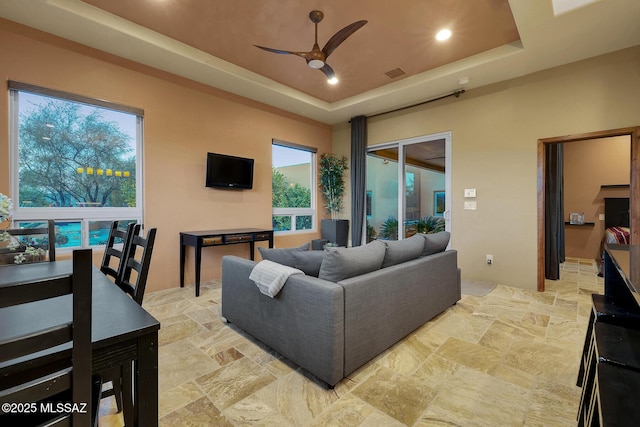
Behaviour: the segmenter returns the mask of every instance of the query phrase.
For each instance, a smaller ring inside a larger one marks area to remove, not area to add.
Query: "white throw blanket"
[[[284,285],[288,278],[290,276],[294,274],[305,274],[301,270],[291,267],[283,265],[267,260],[262,260],[254,267],[249,277],[249,279],[255,282],[260,292],[272,298],[275,297]]]

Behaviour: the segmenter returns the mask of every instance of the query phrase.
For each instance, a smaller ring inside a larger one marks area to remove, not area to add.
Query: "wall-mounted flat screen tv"
[[[207,156],[206,183],[206,187],[233,189],[252,189],[253,177],[254,159],[232,156],[209,152]]]

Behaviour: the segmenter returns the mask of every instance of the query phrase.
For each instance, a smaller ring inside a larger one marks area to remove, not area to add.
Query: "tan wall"
[[[452,220],[452,247],[458,250],[458,258],[463,277],[536,290],[537,266],[537,139],[543,138],[640,125],[640,46],[629,49],[470,91],[461,96],[370,119],[368,125],[368,144],[373,144],[447,131],[452,131]],[[350,129],[346,123],[333,128],[333,148],[335,152],[349,154]],[[463,210],[463,188],[477,188],[477,211]],[[485,254],[494,254],[494,264],[490,266],[485,263]]]
[[[271,142],[273,138],[319,148],[319,152],[331,151],[331,130],[329,126],[288,113],[96,51],[4,20],[0,20],[0,76],[6,80],[14,80],[119,103],[144,109],[144,223],[146,227],[157,227],[158,231],[147,289],[151,291],[178,286],[179,282],[179,231],[247,227],[271,227]],[[204,188],[206,157],[208,151],[255,158],[254,189],[249,191],[229,191]],[[8,91],[0,93],[0,177],[0,192],[9,194]],[[221,255],[234,254],[247,257],[249,245],[234,245],[223,248],[206,248],[203,253],[202,280],[220,277]],[[320,233],[307,233],[276,239],[276,246],[293,246],[317,237]],[[188,250],[186,283],[193,283],[193,265],[192,250]]]
[[[565,253],[567,257],[573,257],[589,259],[597,259],[600,255],[600,244],[602,240],[605,228],[603,220],[599,220],[599,215],[604,215],[604,197],[629,197],[629,189],[601,189],[601,185],[624,184],[629,184],[630,178],[629,168],[630,162],[630,136],[599,139],[564,144],[564,187],[565,221],[569,221],[570,212],[583,212],[585,216],[585,222],[593,222],[595,226],[585,226],[565,225]]]

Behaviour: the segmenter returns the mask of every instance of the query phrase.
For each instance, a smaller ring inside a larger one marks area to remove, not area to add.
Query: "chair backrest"
[[[4,249],[2,253],[7,254],[12,257],[22,254],[25,258],[20,263],[33,262],[32,256],[26,253],[27,248],[42,249],[48,251],[48,261],[55,261],[56,257],[55,250],[55,222],[49,219],[46,226],[34,228],[19,228],[3,230],[9,234],[13,239],[12,243],[18,244],[17,249]],[[40,237],[39,238],[34,236],[46,236],[46,238]]]
[[[138,234],[140,228],[140,224],[133,223],[129,223],[126,229],[122,229],[118,228],[119,221],[114,221],[111,225],[109,236],[106,245],[100,269],[104,274],[112,277],[116,283],[119,283],[123,274],[125,265],[125,255],[131,243],[133,236]],[[118,249],[115,247],[116,239],[122,239],[122,249]],[[117,268],[110,265],[112,256],[118,260]]]
[[[135,300],[138,304],[142,304],[145,289],[156,233],[156,228],[148,230],[146,238],[136,234],[133,237],[126,255],[126,262],[122,277],[118,285]],[[142,253],[140,257],[136,259],[137,250],[138,246],[142,249]],[[134,280],[131,280],[132,272],[136,272]]]
[[[91,315],[92,287],[92,253],[91,249],[73,251],[73,270],[72,274],[34,282],[27,282],[11,286],[0,287],[0,309],[19,309],[30,310],[28,304],[38,301],[66,295],[72,295],[72,312],[69,317],[70,321],[17,337],[8,342],[0,342],[0,404],[46,401],[63,393],[71,394],[71,402],[79,404],[91,402],[92,384]],[[55,419],[64,418],[71,419],[73,425],[88,426],[92,419],[91,408],[87,406],[87,411],[68,414],[55,414]],[[72,343],[71,353],[63,350],[38,353],[66,343]],[[41,413],[37,416],[47,416]]]

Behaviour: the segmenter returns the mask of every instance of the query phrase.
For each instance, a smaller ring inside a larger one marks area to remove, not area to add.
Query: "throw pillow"
[[[326,248],[318,277],[322,279],[334,282],[363,274],[380,269],[383,261],[386,250],[385,244],[380,241],[375,240],[364,246],[345,248]]]
[[[324,252],[319,250],[313,251],[299,251],[293,252],[294,264],[294,268],[301,270],[307,275],[311,276],[318,277],[321,266],[323,259]]]
[[[402,263],[420,257],[424,249],[425,243],[425,239],[419,235],[415,235],[407,239],[396,241],[384,241],[386,247],[386,251],[382,265],[383,268]]]
[[[449,243],[450,237],[450,233],[446,231],[430,234],[421,234],[425,240],[424,249],[421,255],[425,256],[433,254],[444,251]]]
[[[293,254],[302,251],[309,251],[309,243],[307,243],[298,247],[288,248],[271,248],[257,247],[263,259],[278,263],[287,266],[294,267],[295,259],[294,261]]]

